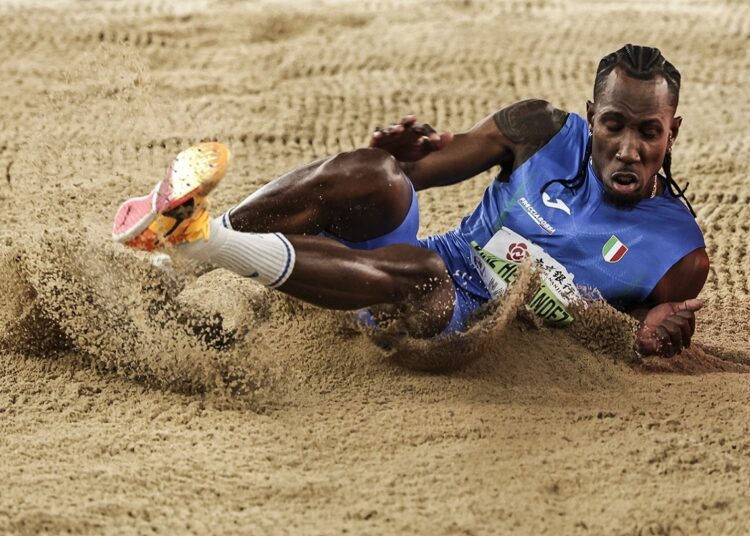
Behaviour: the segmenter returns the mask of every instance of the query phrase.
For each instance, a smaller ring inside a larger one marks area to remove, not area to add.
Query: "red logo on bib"
[[[529,254],[527,246],[525,243],[511,243],[508,248],[508,253],[507,251],[506,258],[511,261],[520,262],[530,255]]]

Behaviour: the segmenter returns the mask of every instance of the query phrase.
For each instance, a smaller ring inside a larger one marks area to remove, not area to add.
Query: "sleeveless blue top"
[[[651,199],[644,199],[631,207],[618,207],[604,200],[604,188],[589,162],[585,183],[574,191],[556,182],[548,187],[543,198],[540,190],[548,180],[574,178],[584,156],[589,134],[587,120],[571,112],[562,128],[548,143],[512,172],[507,182],[495,181],[487,188],[480,204],[451,234],[468,244],[474,241],[481,245],[486,244],[497,230],[504,226],[540,246],[573,274],[576,285],[598,290],[609,303],[622,309],[644,301],[667,271],[683,257],[698,248],[704,247],[702,232],[686,207],[666,189],[663,194]],[[486,298],[489,294],[478,277],[453,278],[465,290]],[[447,266],[451,272],[471,272],[471,266],[459,260],[456,266]]]

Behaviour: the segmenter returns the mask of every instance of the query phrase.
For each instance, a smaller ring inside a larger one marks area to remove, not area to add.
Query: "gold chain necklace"
[[[657,190],[657,188],[658,180],[656,175],[654,175],[654,182],[652,190],[650,197],[651,199],[655,198]]]

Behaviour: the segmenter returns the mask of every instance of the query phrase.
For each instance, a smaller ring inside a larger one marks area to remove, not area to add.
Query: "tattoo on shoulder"
[[[538,99],[522,101],[502,109],[494,114],[494,120],[501,133],[515,145],[521,146],[528,150],[534,151],[540,148],[550,140],[563,126],[568,116],[567,112],[556,108],[546,101]]]

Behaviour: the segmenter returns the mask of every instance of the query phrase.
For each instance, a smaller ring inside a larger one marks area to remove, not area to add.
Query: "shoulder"
[[[557,108],[547,101],[540,99],[530,99],[515,103],[496,112],[493,117],[496,125],[502,134],[512,143],[519,146],[534,146],[538,148],[548,142],[562,127],[565,123],[569,114],[562,110]]]

